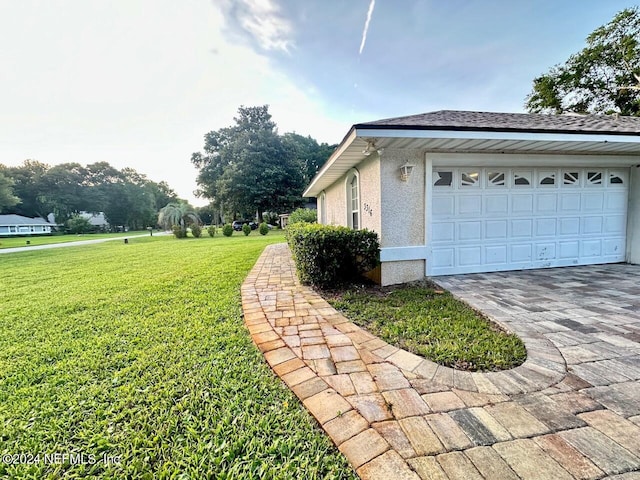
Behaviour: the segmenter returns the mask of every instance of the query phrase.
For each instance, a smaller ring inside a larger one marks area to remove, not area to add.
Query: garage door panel
[[[626,250],[627,201],[628,171],[624,169],[613,170],[588,168],[554,169],[488,167],[482,169],[452,168],[454,178],[461,178],[463,172],[474,172],[473,185],[434,186],[432,193],[431,244],[432,257],[428,263],[428,275],[497,271],[624,261]],[[504,173],[504,182],[495,172]]]
[[[590,193],[592,192],[583,194],[583,206],[582,211],[587,212],[601,212],[604,207],[604,192]]]
[[[505,194],[503,195],[487,195],[484,200],[484,213],[488,215],[492,215],[501,214],[505,215],[508,214],[508,203],[509,197]]]
[[[580,193],[561,193],[560,209],[560,213],[566,213],[579,212],[581,205],[581,197]]]
[[[557,222],[556,218],[543,218],[541,219],[536,219],[536,236],[540,237],[541,236],[556,236],[557,232]]]
[[[530,237],[532,236],[533,228],[533,223],[532,219],[512,219],[511,222],[511,237],[515,238]]]
[[[482,240],[482,222],[478,221],[472,222],[462,222],[458,223],[458,238],[460,241],[477,240]]]
[[[511,262],[513,263],[530,262],[532,259],[532,244],[516,244],[511,246],[510,257]]]
[[[527,194],[525,195],[512,195],[512,213],[517,214],[529,214],[533,213],[533,194]]]
[[[603,230],[603,218],[599,216],[597,217],[586,217],[582,218],[582,233],[587,235],[592,234],[601,234]]]
[[[538,213],[549,214],[557,214],[557,194],[553,193],[544,193],[536,196],[536,210]]]
[[[439,222],[433,224],[433,242],[453,242],[455,239],[455,222]]]
[[[482,213],[482,195],[462,195],[458,197],[458,204],[457,213],[461,215],[478,215]]]
[[[494,245],[485,247],[485,263],[489,265],[505,265],[508,263],[507,252],[507,247],[506,243],[501,245]]]
[[[471,247],[459,247],[458,251],[459,255],[459,264],[462,266],[477,266],[482,265],[481,248],[480,246],[475,246]]]
[[[568,217],[564,218],[558,218],[559,230],[559,235],[578,235],[580,232],[580,217]]]
[[[485,239],[507,239],[508,235],[508,224],[506,218],[501,220],[487,220],[485,223]]]

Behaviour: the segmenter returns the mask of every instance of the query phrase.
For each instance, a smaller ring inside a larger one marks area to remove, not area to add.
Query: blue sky
[[[239,105],[268,105],[281,133],[292,131],[330,143],[338,143],[354,123],[443,109],[521,112],[533,78],[583,48],[585,36],[633,3],[614,0],[375,0],[0,0],[0,164],[17,165],[29,157],[47,163],[107,161],[119,168],[132,167],[156,181],[167,180],[180,196],[200,205],[207,202],[193,198],[196,173],[189,160],[192,152],[202,150],[204,133],[231,125]]]

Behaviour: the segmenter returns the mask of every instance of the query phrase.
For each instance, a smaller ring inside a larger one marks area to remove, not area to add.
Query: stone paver
[[[268,246],[241,287],[247,330],[275,373],[291,388],[363,479],[560,479],[608,479],[635,480],[640,474],[640,267],[625,264],[441,277],[435,279],[439,284],[524,340],[528,356],[524,365],[508,371],[487,373],[454,371],[387,344],[347,320],[314,291],[299,284],[287,245]]]

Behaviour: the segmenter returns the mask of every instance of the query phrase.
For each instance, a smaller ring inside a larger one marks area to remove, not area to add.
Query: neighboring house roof
[[[40,217],[30,218],[15,214],[8,214],[6,215],[0,215],[0,225],[19,226],[17,225],[30,226],[39,226],[44,225],[55,226],[55,225]]]
[[[571,154],[628,156],[623,162],[630,165],[638,162],[636,156],[640,155],[640,117],[628,117],[616,115],[577,115],[571,114],[557,115],[479,112],[443,110],[438,111],[355,124],[303,193],[304,197],[313,197],[332,184],[371,153],[381,153],[385,148],[416,149],[429,152]]]
[[[91,225],[100,227],[110,225],[106,218],[103,212],[94,213],[82,211],[79,215],[88,220]]]

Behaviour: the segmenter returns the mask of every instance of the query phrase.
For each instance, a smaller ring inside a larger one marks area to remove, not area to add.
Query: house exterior
[[[56,225],[40,217],[32,218],[14,214],[8,214],[6,215],[0,215],[0,236],[35,235],[50,234]]]
[[[386,285],[416,280],[429,276],[620,262],[640,263],[640,118],[597,115],[556,115],[447,111],[433,112],[354,125],[302,195],[318,197],[318,222],[374,230],[379,234],[381,245],[381,283]]]

